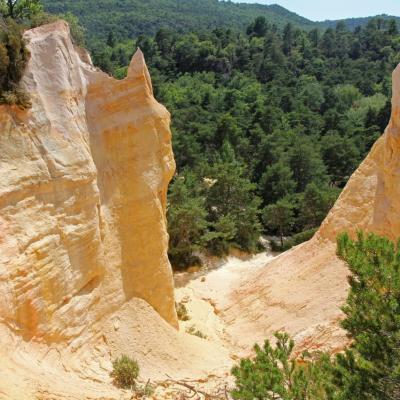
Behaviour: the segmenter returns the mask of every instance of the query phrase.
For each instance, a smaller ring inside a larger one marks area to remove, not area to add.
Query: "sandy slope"
[[[341,349],[347,340],[343,331],[338,324],[342,316],[340,306],[345,300],[347,291],[346,278],[348,273],[347,269],[335,256],[334,244],[311,241],[277,257],[262,253],[246,261],[231,257],[221,268],[210,272],[206,276],[196,278],[183,287],[176,290],[176,300],[185,304],[191,317],[190,321],[180,321],[182,331],[192,327],[207,336],[207,340],[219,343],[226,348],[234,359],[251,354],[254,343],[270,339],[275,331],[286,331],[294,337],[299,351],[306,349],[314,350],[319,349],[334,351]],[[331,268],[337,269],[335,275],[330,272]],[[333,264],[326,264],[326,259],[331,259]],[[312,258],[313,262],[309,266],[306,262]]]
[[[180,329],[185,331],[193,327],[206,336],[208,341],[214,341],[227,348],[233,358],[235,358],[239,355],[248,354],[254,342],[251,342],[250,346],[244,345],[240,340],[246,332],[232,332],[231,327],[235,324],[227,318],[227,311],[236,304],[235,293],[242,284],[252,276],[260,272],[263,268],[267,268],[267,264],[273,260],[275,257],[267,253],[262,253],[244,261],[235,257],[230,257],[220,268],[213,270],[207,274],[196,278],[188,282],[186,286],[176,289],[176,296],[177,302],[184,303],[190,316],[190,320],[186,321],[180,321]]]

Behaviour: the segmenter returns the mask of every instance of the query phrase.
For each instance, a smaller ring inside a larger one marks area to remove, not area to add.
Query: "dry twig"
[[[202,400],[200,399],[209,400],[229,400],[228,390],[226,385],[222,388],[219,389],[216,393],[212,394],[198,388],[190,381],[184,380],[176,380],[172,378],[168,375],[166,375],[169,379],[163,383],[171,383],[175,385],[180,386],[187,389],[187,393],[180,392],[181,397],[179,398],[182,400],[191,399]]]

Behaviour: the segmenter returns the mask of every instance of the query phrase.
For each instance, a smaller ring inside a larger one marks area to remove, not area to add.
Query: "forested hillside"
[[[96,38],[105,39],[109,31],[113,31],[116,36],[123,40],[132,39],[142,34],[155,34],[159,28],[168,28],[178,31],[204,31],[217,28],[229,28],[243,31],[256,17],[263,16],[271,23],[281,28],[288,22],[305,29],[335,27],[338,21],[313,22],[294,13],[276,4],[270,6],[258,4],[234,3],[229,1],[207,0],[102,0],[43,0],[44,5],[49,12],[58,14],[70,12],[79,17],[82,24],[87,30],[89,40]],[[344,21],[349,29],[354,29],[358,26],[366,25],[371,18],[355,18]],[[382,19],[392,19],[388,16],[382,16]]]
[[[317,30],[306,32],[288,25],[280,33],[260,17],[248,27],[247,34],[239,34],[225,28],[206,33],[177,34],[173,31],[161,30],[153,37],[140,37],[135,45],[142,48],[151,67],[158,99],[172,112],[174,149],[179,173],[171,187],[169,216],[172,260],[175,265],[191,264],[196,250],[203,247],[219,255],[233,245],[245,250],[255,251],[260,231],[284,235],[300,234],[299,241],[309,236],[322,221],[350,176],[385,128],[390,117],[391,72],[400,60],[400,37],[396,22],[370,21],[366,27],[351,33],[343,23],[322,33]],[[125,47],[109,39],[108,57],[103,59],[113,71],[118,70],[119,57],[123,57]]]
[[[253,4],[243,4],[214,0],[116,0],[43,0],[44,5],[49,12],[58,14],[70,12],[79,17],[82,24],[87,29],[89,38],[105,38],[108,31],[112,30],[121,39],[133,38],[141,34],[155,34],[160,27],[169,28],[176,31],[207,30],[217,28],[228,28],[242,30],[258,16],[263,16],[276,25],[281,27],[286,23],[291,22],[303,27],[311,26],[312,22],[281,7]]]
[[[366,17],[362,18],[350,18],[338,21],[339,20],[328,20],[317,22],[317,26],[323,29],[326,28],[335,28],[338,22],[344,22],[349,30],[354,30],[360,26],[365,26],[371,19],[371,17]],[[393,19],[399,24],[400,22],[400,16],[391,16],[384,14],[373,17],[376,19],[380,19],[385,21],[389,21]],[[400,13],[400,5],[399,7],[399,15]]]
[[[372,18],[365,26],[349,30],[345,21],[325,30],[298,27],[291,22],[279,28],[279,23],[270,23],[267,17],[256,17],[241,31],[235,22],[240,13],[228,14],[233,18],[211,24],[202,23],[201,15],[206,16],[208,11],[217,17],[216,8],[221,7],[237,11],[246,10],[245,6],[210,1],[196,2],[199,18],[195,20],[186,19],[187,29],[182,30],[179,15],[165,17],[164,21],[177,21],[174,27],[160,29],[153,35],[140,35],[135,39],[128,39],[129,34],[134,36],[139,32],[127,22],[128,35],[123,23],[115,25],[118,14],[108,14],[110,24],[93,29],[91,22],[100,23],[102,13],[111,10],[100,3],[97,12],[91,12],[88,42],[95,64],[119,78],[124,77],[133,52],[140,47],[144,53],[152,75],[156,96],[172,113],[173,145],[179,171],[170,188],[168,217],[170,238],[170,258],[175,267],[190,265],[197,262],[199,251],[222,255],[233,246],[246,251],[257,251],[260,233],[275,234],[281,237],[280,246],[285,247],[298,243],[310,237],[329,211],[348,179],[386,127],[390,115],[391,73],[400,59],[400,41],[399,28],[395,19]],[[150,12],[158,3],[152,1],[138,4],[133,13],[149,21],[159,14]],[[275,12],[282,18],[292,17],[282,7],[272,6],[264,9]],[[78,2],[80,15],[84,23],[89,2]],[[70,14],[73,30],[82,41],[82,33]],[[179,12],[193,10],[189,1],[183,1]],[[164,2],[170,13],[178,12],[171,2]],[[118,3],[121,11],[128,5],[127,0]],[[205,29],[215,23],[222,26],[216,29]],[[293,236],[289,242],[283,243],[283,236]],[[53,1],[53,7],[67,3]]]

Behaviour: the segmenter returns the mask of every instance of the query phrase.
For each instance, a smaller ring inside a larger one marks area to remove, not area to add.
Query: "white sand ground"
[[[234,301],[234,292],[241,286],[241,282],[245,281],[266,266],[266,264],[276,257],[266,252],[256,255],[245,261],[236,257],[229,257],[225,263],[220,267],[202,275],[200,272],[195,279],[190,280],[191,273],[183,273],[177,274],[177,279],[181,280],[186,280],[189,282],[184,286],[176,289],[176,301],[185,305],[188,311],[190,319],[187,321],[180,321],[180,331],[186,331],[191,328],[200,332],[207,337],[206,340],[218,343],[227,349],[233,359],[237,359],[238,356],[249,353],[252,348],[245,348],[238,346],[238,340],[229,333],[227,328],[229,324],[223,317],[224,311],[230,307]]]

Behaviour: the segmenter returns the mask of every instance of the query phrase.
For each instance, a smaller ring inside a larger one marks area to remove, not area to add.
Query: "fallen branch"
[[[229,400],[227,389],[227,386],[220,390],[217,394],[212,394],[200,389],[196,388],[190,381],[182,380],[176,380],[172,378],[166,374],[169,379],[163,383],[171,383],[182,387],[188,390],[187,399],[191,399],[197,396],[197,399],[201,399],[202,397],[206,400],[221,400],[225,397],[225,400]],[[222,395],[221,390],[224,391]]]

